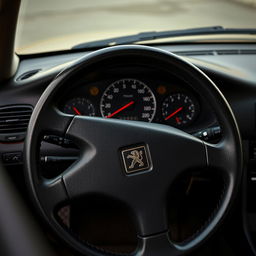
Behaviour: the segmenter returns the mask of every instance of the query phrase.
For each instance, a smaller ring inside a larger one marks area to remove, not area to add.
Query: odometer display
[[[106,88],[102,96],[100,104],[100,108],[102,117],[107,118],[114,118],[128,120],[140,121],[151,122],[154,117],[156,109],[156,100],[154,95],[150,88],[147,85],[140,81],[135,79],[123,79],[116,81]]]

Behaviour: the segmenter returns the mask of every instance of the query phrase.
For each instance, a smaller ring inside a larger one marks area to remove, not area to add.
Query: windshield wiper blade
[[[157,39],[172,37],[192,36],[201,35],[227,34],[251,34],[256,35],[256,29],[225,28],[221,26],[214,26],[210,27],[204,27],[188,29],[176,30],[162,31],[156,32],[158,31],[144,32],[127,36],[117,37],[106,39],[93,41],[76,45],[71,48],[74,49],[79,49],[92,48],[112,46],[117,45],[130,44],[142,41],[147,41]]]

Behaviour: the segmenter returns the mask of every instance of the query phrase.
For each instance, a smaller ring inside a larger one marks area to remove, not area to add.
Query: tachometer
[[[197,103],[189,96],[185,94],[181,93],[177,93],[175,94],[169,95],[164,101],[162,105],[162,112],[164,120],[169,124],[176,127],[183,127],[189,125],[195,119],[197,112],[198,106],[197,108]]]
[[[71,99],[67,102],[66,103],[63,109],[63,112],[68,114],[77,115],[95,116],[95,110],[93,105],[88,99],[84,98],[74,98],[72,99]]]
[[[150,122],[153,120],[156,110],[156,100],[154,95],[150,88],[147,85],[140,81],[135,79],[123,79],[115,82],[108,86],[104,92],[101,99],[100,106],[101,113],[103,117],[108,118],[114,118],[128,120],[143,121]]]

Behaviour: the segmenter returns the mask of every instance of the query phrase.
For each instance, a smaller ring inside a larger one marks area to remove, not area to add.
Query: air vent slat
[[[3,141],[15,141],[20,140],[24,139],[24,138],[30,118],[33,110],[31,106],[27,105],[14,105],[16,106],[10,105],[12,106],[8,106],[0,107],[0,140]],[[14,138],[18,139],[14,140]]]
[[[7,112],[3,111],[0,111],[0,115],[2,116],[3,115],[10,116],[8,115],[13,115],[18,112],[16,111]],[[19,115],[23,115],[21,114],[25,115],[26,114],[30,115],[32,112],[32,110],[28,111],[19,111],[18,109]]]
[[[7,125],[11,125],[15,123],[24,122],[28,123],[29,119],[30,118],[25,118],[27,119],[14,119],[2,120],[4,121],[0,120],[0,125],[3,124]]]
[[[3,133],[10,134],[14,134],[15,136],[16,133],[25,132],[26,130],[26,128],[22,127],[24,128],[10,128],[6,129],[8,128],[4,129],[1,129],[2,134]]]
[[[29,115],[22,115],[18,116],[20,115],[5,116],[1,116],[1,113],[0,115],[0,122],[2,120],[6,120],[19,119],[30,118],[31,114]]]
[[[19,127],[17,128],[21,127],[25,127],[26,129],[27,125],[27,122],[22,122],[24,123],[16,123],[9,125],[11,124],[0,124],[0,129],[5,127],[9,128],[10,127]]]
[[[22,127],[18,127],[8,128],[3,128],[0,130],[7,131],[5,132],[10,133],[12,131],[16,131],[16,130],[20,132],[21,131],[25,131],[26,130],[26,126]]]

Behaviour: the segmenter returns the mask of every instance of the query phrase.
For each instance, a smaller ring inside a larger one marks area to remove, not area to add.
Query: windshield
[[[76,44],[114,37],[123,36],[146,31],[157,31],[220,25],[225,27],[234,28],[256,28],[256,0],[128,0],[40,0],[23,0],[21,7],[17,31],[16,52],[21,54],[42,52],[69,49]]]

